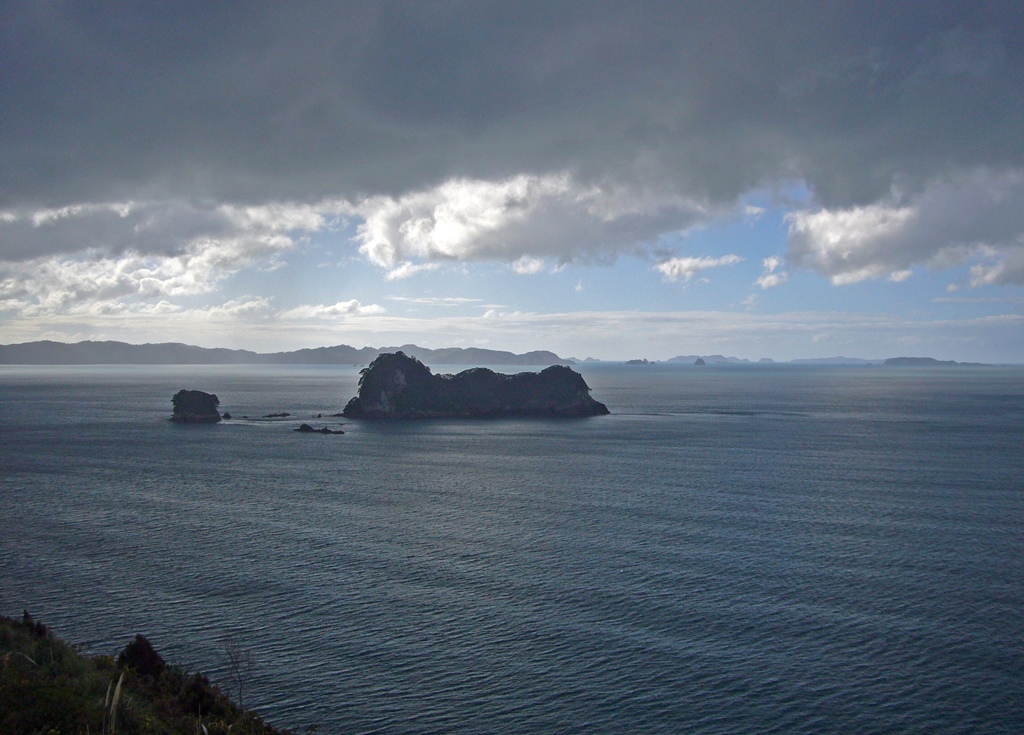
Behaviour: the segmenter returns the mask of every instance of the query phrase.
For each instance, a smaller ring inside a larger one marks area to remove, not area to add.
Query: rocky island
[[[499,374],[485,368],[473,368],[454,375],[434,375],[422,362],[399,351],[380,355],[360,373],[358,395],[350,400],[342,414],[349,418],[520,417],[583,417],[609,414],[607,407],[590,396],[590,388],[580,374],[565,366],[551,366],[538,373],[526,372],[513,375]]]
[[[333,430],[326,426],[322,428],[318,429],[313,428],[310,424],[303,423],[293,431],[303,433],[315,433],[329,435],[340,435],[346,433],[342,430]]]
[[[178,391],[172,398],[173,412],[170,421],[178,423],[216,423],[222,420],[218,410],[219,400],[216,395],[196,390],[183,390]]]

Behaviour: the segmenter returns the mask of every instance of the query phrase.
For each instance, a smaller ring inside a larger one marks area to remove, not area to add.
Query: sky
[[[719,353],[749,359],[922,356],[968,361],[1024,363],[1024,3],[1016,2],[491,2],[124,3],[4,2],[0,11],[0,342],[101,340],[166,342],[272,351],[339,344],[551,350],[564,357],[624,359]]]

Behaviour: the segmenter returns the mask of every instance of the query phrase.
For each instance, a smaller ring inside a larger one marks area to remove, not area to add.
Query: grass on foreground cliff
[[[141,634],[117,656],[88,656],[53,635],[49,629],[26,614],[19,620],[0,616],[0,731],[6,735],[255,735],[289,735],[288,731],[275,729],[255,715],[240,708],[204,676],[168,665]]]

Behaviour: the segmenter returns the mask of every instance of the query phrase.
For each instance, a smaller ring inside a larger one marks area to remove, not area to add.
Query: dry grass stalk
[[[115,687],[113,696],[110,702],[109,717],[109,735],[114,735],[116,728],[116,713],[121,695],[122,687],[126,673],[122,672]],[[109,693],[109,685],[108,687],[108,695]]]

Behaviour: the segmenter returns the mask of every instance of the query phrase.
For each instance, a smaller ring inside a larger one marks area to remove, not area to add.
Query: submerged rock
[[[511,375],[499,374],[485,368],[475,368],[453,375],[435,375],[419,361],[400,352],[380,354],[361,374],[358,395],[349,401],[342,414],[349,418],[511,417],[580,417],[609,414],[607,407],[590,396],[590,388],[580,374],[565,366],[551,366],[539,373],[527,372]]]
[[[178,423],[216,423],[222,420],[218,410],[219,400],[216,395],[196,390],[183,390],[178,391],[172,398],[173,412],[170,421]]]
[[[346,433],[342,430],[332,430],[327,427],[324,427],[320,429],[315,429],[308,424],[303,423],[293,431],[303,433],[315,433],[333,435],[338,435]]]

